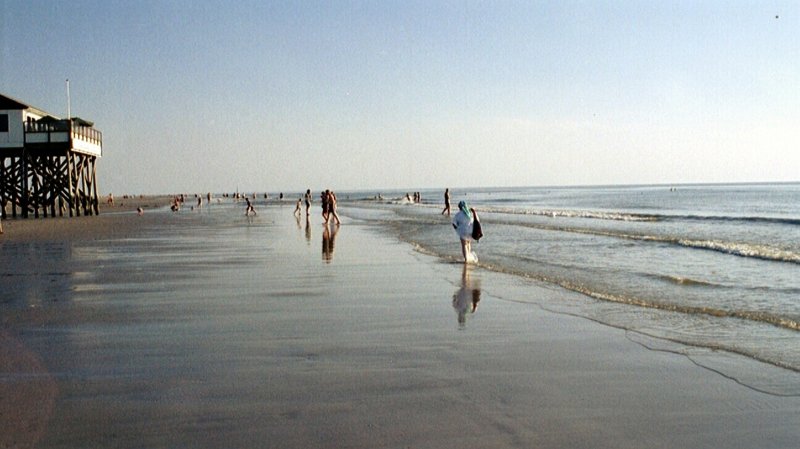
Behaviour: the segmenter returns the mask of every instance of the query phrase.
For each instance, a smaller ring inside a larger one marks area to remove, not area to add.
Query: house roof
[[[83,119],[79,117],[72,117],[72,121],[77,124],[82,126],[93,127],[94,123],[90,121]]]
[[[19,109],[28,109],[30,106],[20,102],[10,97],[0,94],[0,109],[6,109],[10,110]]]
[[[39,115],[46,116],[52,116],[52,114],[24,103],[6,95],[0,93],[0,109],[13,110],[32,110]]]

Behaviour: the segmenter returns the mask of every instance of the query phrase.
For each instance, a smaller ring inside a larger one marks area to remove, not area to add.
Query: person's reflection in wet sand
[[[325,262],[330,263],[333,259],[335,240],[339,228],[338,224],[329,226],[328,224],[325,224],[323,229],[322,248],[322,257]]]
[[[480,299],[481,291],[479,279],[472,280],[470,274],[471,266],[466,263],[463,267],[461,285],[459,289],[454,293],[452,301],[453,308],[456,310],[459,327],[463,329],[466,324],[467,313],[475,313]]]
[[[311,245],[312,236],[312,232],[310,220],[308,215],[306,216],[305,231],[305,235],[308,245]]]

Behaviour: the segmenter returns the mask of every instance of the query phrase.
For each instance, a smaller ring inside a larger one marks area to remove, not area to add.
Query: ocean
[[[782,184],[500,188],[451,189],[453,215],[460,199],[477,209],[485,237],[473,246],[481,268],[566,294],[564,304],[546,305],[649,337],[695,347],[738,354],[800,373],[800,184]],[[422,203],[407,202],[404,192],[380,192],[340,192],[341,209],[347,216],[375,224],[414,246],[419,251],[439,258],[443,262],[458,263],[461,257],[459,243],[447,217],[441,215],[444,189],[421,191]],[[513,300],[537,302],[536,298],[527,298],[524,292]],[[492,293],[484,281],[484,292]]]

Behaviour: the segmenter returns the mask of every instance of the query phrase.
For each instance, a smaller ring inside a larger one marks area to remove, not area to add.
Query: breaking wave
[[[653,214],[619,211],[607,211],[568,209],[527,209],[496,207],[478,207],[480,211],[502,214],[536,216],[556,218],[581,218],[588,219],[633,222],[687,221],[714,222],[734,222],[778,224],[796,226],[800,226],[800,218],[782,217],[747,216],[705,215]]]
[[[477,210],[484,212],[518,215],[539,216],[557,218],[580,218],[617,221],[638,222],[648,222],[657,221],[660,219],[658,215],[653,215],[634,213],[575,210],[543,209],[528,209],[526,210],[518,209],[485,207],[481,207]]]
[[[658,236],[582,228],[533,224],[505,223],[512,225],[523,226],[543,230],[593,235],[630,240],[666,244],[695,249],[714,251],[735,256],[780,262],[800,264],[800,253],[768,245],[740,242],[731,242],[716,240],[691,239],[669,236]]]
[[[745,243],[727,242],[712,240],[702,240],[678,239],[673,242],[666,238],[665,240],[685,247],[715,251],[736,256],[783,262],[795,263],[800,264],[800,254],[790,251],[765,245]]]

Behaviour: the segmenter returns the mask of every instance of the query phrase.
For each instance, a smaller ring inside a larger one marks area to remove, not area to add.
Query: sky
[[[0,0],[0,93],[61,117],[67,114],[66,79],[69,83],[71,114],[92,121],[103,134],[103,155],[97,164],[100,195],[253,191],[354,190],[529,186],[800,181],[800,2],[795,0],[613,1],[342,1]]]

